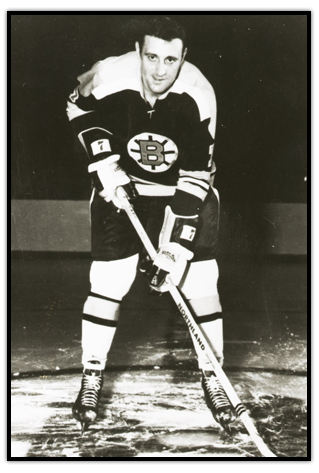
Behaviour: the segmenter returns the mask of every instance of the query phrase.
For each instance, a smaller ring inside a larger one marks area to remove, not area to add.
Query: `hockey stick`
[[[242,422],[259,451],[265,457],[277,457],[267,446],[259,434],[252,420],[246,410],[217,360],[207,338],[195,321],[193,316],[177,287],[170,283],[169,291],[188,327],[200,348],[212,364],[216,375],[221,383],[226,394],[233,407],[235,412]],[[130,202],[124,189],[120,186],[117,190],[117,196],[120,200],[122,205],[151,259],[154,260],[157,253],[144,228],[140,222]]]

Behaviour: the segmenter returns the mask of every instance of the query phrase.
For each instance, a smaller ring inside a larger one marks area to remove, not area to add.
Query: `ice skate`
[[[224,390],[220,382],[212,371],[202,371],[202,386],[204,391],[206,403],[208,407],[211,411],[214,418],[224,429],[226,432],[230,433],[230,429],[229,424],[234,421],[236,417],[234,414],[232,407]]]
[[[98,402],[100,397],[102,385],[103,384],[102,371],[98,370],[86,369],[83,374],[81,389],[75,402],[72,408],[72,411],[74,418],[81,422],[82,435],[90,424],[94,422],[96,419],[98,411]]]

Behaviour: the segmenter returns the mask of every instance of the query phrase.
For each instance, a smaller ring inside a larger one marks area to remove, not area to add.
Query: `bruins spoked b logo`
[[[169,169],[177,159],[178,155],[178,149],[174,142],[170,139],[164,136],[157,134],[144,132],[133,137],[127,145],[128,153],[142,168],[150,172],[163,172]]]

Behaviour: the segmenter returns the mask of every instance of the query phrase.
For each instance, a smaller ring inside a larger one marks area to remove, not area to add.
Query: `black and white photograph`
[[[231,460],[310,460],[307,359],[309,354],[307,303],[307,162],[310,155],[309,120],[311,11],[195,11],[32,11],[6,11],[8,24],[8,99],[11,188],[11,311],[8,315],[11,409],[8,460]]]

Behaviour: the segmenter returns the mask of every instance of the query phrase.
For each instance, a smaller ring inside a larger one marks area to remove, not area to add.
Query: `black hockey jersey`
[[[109,58],[96,64],[91,70],[78,78],[80,84],[70,96],[67,109],[68,116],[92,163],[98,162],[116,154],[120,156],[119,164],[129,175],[141,195],[175,195],[177,199],[184,199],[194,208],[206,197],[215,169],[212,159],[216,121],[216,102],[213,88],[196,67],[187,62],[183,64],[179,76],[170,89],[157,99],[153,107],[144,99],[141,79],[139,55],[135,52],[131,52],[122,56]]]

